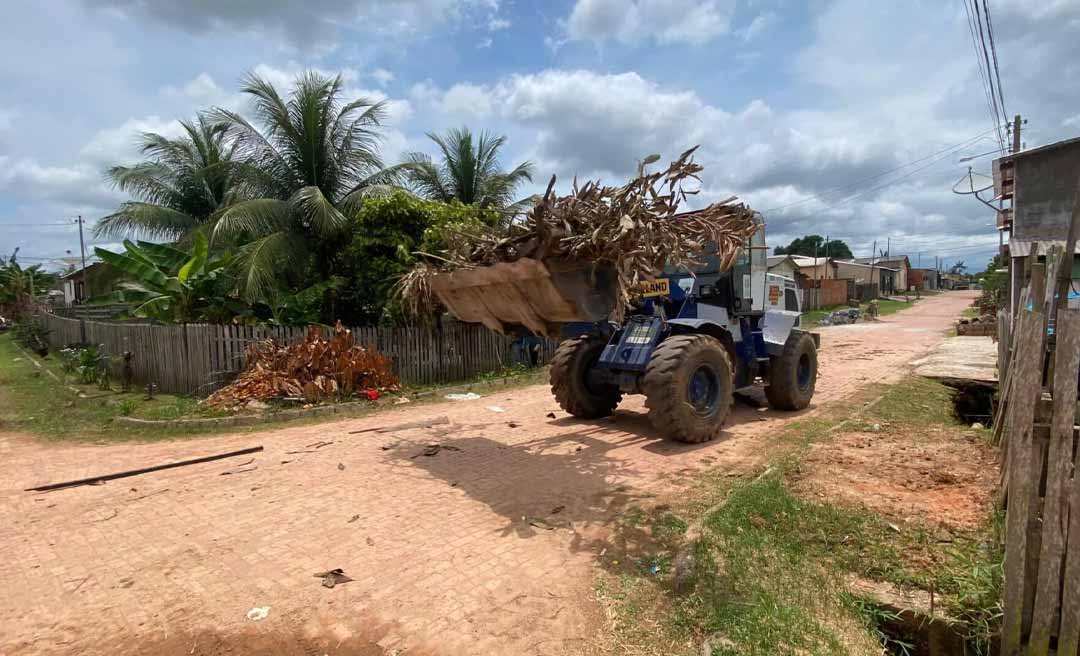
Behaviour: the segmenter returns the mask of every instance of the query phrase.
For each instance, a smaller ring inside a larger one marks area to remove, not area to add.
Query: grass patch
[[[701,654],[701,644],[709,638],[713,656],[772,654],[900,654],[911,648],[913,637],[891,633],[898,622],[874,602],[851,595],[848,584],[851,577],[882,581],[907,589],[933,591],[939,610],[958,620],[975,653],[987,653],[1001,615],[1002,563],[999,516],[995,515],[977,530],[958,530],[931,524],[898,523],[865,508],[841,506],[797,495],[791,483],[808,448],[835,435],[879,423],[885,430],[915,432],[964,429],[954,416],[951,389],[914,376],[896,385],[870,388],[861,396],[794,423],[769,440],[777,455],[763,473],[731,478],[722,472],[703,472],[688,497],[677,499],[677,507],[629,508],[617,526],[615,538],[601,560],[604,567],[597,593],[607,609],[617,641],[627,654]],[[854,417],[851,410],[878,396],[883,398]],[[701,533],[686,532],[694,517],[700,520]],[[665,566],[679,574],[664,578]],[[689,566],[680,560],[692,553]]]
[[[228,412],[203,406],[193,397],[156,393],[153,399],[146,399],[144,390],[136,389],[129,393],[101,390],[94,384],[80,385],[74,375],[65,375],[55,355],[43,360],[17,347],[10,332],[0,335],[0,427],[35,434],[49,439],[97,442],[108,441],[154,440],[222,433],[243,433],[264,430],[272,426],[309,424],[340,420],[340,417],[301,417],[283,422],[261,423],[250,426],[201,427],[197,430],[180,426],[132,426],[114,421],[119,416],[165,421],[228,416]],[[487,375],[461,385],[479,393],[501,391],[534,384],[546,380],[546,369],[524,371],[516,368]],[[442,402],[437,386],[408,387],[403,392],[417,403]],[[370,413],[395,406],[372,404]],[[46,369],[65,382],[61,383],[47,374]],[[354,412],[351,417],[363,416],[364,412]]]

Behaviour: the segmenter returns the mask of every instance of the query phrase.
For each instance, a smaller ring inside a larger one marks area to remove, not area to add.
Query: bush
[[[395,283],[416,261],[415,252],[435,253],[445,248],[447,243],[463,234],[492,229],[502,218],[498,211],[481,209],[458,202],[446,203],[421,199],[401,190],[387,196],[368,198],[355,216],[351,241],[338,253],[334,270],[346,280],[341,289],[333,297],[335,302],[329,312],[324,306],[324,318],[329,322],[337,318],[347,325],[393,324],[402,321],[402,311],[391,294]]]

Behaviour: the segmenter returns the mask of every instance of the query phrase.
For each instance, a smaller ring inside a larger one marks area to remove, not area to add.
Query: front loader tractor
[[[524,259],[440,275],[432,280],[432,290],[461,321],[480,322],[503,334],[524,330],[560,340],[550,367],[551,390],[562,408],[574,416],[590,419],[611,415],[625,394],[644,394],[651,422],[663,435],[682,442],[701,443],[717,436],[732,407],[735,390],[762,383],[771,408],[801,410],[809,405],[816,384],[818,335],[800,329],[800,305],[796,287],[792,279],[767,273],[764,227],[743,246],[730,268],[724,270],[719,258],[707,251],[702,265],[692,270],[670,267],[633,291],[635,298],[622,321],[615,321],[618,294],[616,274],[609,264],[555,260]]]

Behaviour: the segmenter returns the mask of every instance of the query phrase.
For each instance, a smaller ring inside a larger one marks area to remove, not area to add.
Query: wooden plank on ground
[[[1043,313],[1023,309],[1020,319],[1020,328],[1017,332],[1017,352],[1011,374],[1015,382],[1010,403],[1008,440],[1010,455],[1009,505],[1007,517],[1004,594],[1004,611],[1002,623],[1002,654],[1017,654],[1021,644],[1021,633],[1024,622],[1024,601],[1025,571],[1027,560],[1035,554],[1028,554],[1028,518],[1040,473],[1032,471],[1034,442],[1033,437],[1035,406],[1041,391]]]
[[[1052,633],[1057,631],[1060,607],[1062,566],[1068,532],[1069,511],[1067,491],[1073,464],[1073,430],[1077,393],[1077,377],[1072,374],[1055,377],[1053,392],[1053,416],[1047,465],[1047,480],[1042,522],[1042,538],[1039,559],[1038,583],[1033,614],[1031,636],[1029,642],[1029,654],[1040,656],[1048,652]],[[1080,366],[1080,310],[1060,310],[1057,322],[1056,371],[1076,372]]]

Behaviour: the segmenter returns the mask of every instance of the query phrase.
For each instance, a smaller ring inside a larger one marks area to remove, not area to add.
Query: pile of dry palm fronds
[[[641,166],[638,176],[622,187],[609,187],[590,180],[580,187],[575,178],[571,195],[553,197],[554,175],[544,195],[519,223],[513,225],[508,236],[489,234],[465,235],[439,254],[419,254],[425,259],[399,281],[398,290],[412,312],[420,314],[434,307],[435,302],[430,283],[431,277],[447,271],[513,261],[525,257],[542,260],[556,257],[613,264],[617,272],[621,295],[620,306],[628,304],[632,287],[659,274],[665,265],[698,267],[706,250],[714,245],[723,270],[730,267],[744,244],[759,227],[752,210],[732,197],[697,211],[678,214],[679,203],[696,191],[686,191],[681,187],[686,180],[697,180],[702,167],[692,161],[696,147],[685,152],[665,170],[646,174]]]
[[[304,340],[287,346],[268,339],[249,344],[246,351],[246,369],[237,379],[208,398],[205,403],[214,407],[236,407],[253,400],[262,401],[278,398],[302,399],[308,403],[347,397],[356,394],[396,389],[399,381],[392,372],[390,359],[373,349],[356,344],[353,335],[338,322],[331,337],[327,339],[319,326],[311,326]]]

